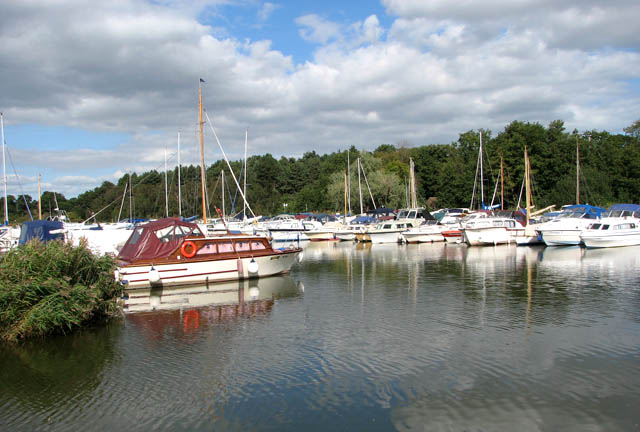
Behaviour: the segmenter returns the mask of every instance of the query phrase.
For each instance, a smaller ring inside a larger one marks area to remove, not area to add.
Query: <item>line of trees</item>
[[[353,145],[347,150],[320,155],[313,151],[305,153],[301,158],[275,158],[270,154],[250,157],[247,162],[247,198],[256,215],[271,215],[283,212],[341,212],[344,208],[344,177],[349,159],[351,209],[356,214],[360,209],[357,158],[364,169],[360,174],[364,210],[373,208],[372,195],[377,207],[399,208],[408,205],[409,158],[414,159],[419,203],[434,208],[469,206],[474,188],[480,140],[478,130],[460,133],[457,142],[416,147],[381,144],[372,152],[358,150]],[[611,134],[605,131],[567,132],[562,121],[556,119],[546,127],[538,123],[514,121],[493,138],[488,130],[482,130],[485,202],[490,203],[494,192],[501,160],[504,165],[504,208],[515,208],[521,195],[524,172],[524,146],[530,154],[536,207],[540,208],[553,204],[559,205],[576,203],[577,151],[579,147],[581,203],[605,206],[618,202],[637,203],[640,199],[640,120],[625,129],[626,134]],[[131,175],[132,191],[124,193],[130,178],[125,174],[117,183],[105,182],[96,188],[69,199],[46,191],[41,197],[44,216],[55,213],[55,202],[75,221],[84,220],[106,207],[97,217],[104,222],[127,218],[156,218],[165,215],[164,172],[152,171]],[[181,168],[182,216],[202,216],[200,168],[192,165]],[[213,216],[222,204],[221,172],[228,169],[221,159],[207,168],[207,199]],[[30,219],[26,207],[37,218],[37,201],[28,195],[7,197],[11,223]],[[226,171],[225,201],[227,214],[242,211],[242,199],[229,175]],[[177,167],[168,173],[169,185],[169,216],[178,216]],[[241,179],[242,161],[235,161],[230,163],[237,178]]]

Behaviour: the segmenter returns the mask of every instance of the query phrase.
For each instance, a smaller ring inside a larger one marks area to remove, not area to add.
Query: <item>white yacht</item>
[[[602,216],[603,209],[588,205],[571,205],[569,206],[563,206],[562,210],[555,218],[536,227],[536,232],[542,239],[547,246],[579,245],[582,241],[580,237],[580,233]]]
[[[630,204],[615,204],[608,209],[601,219],[589,225],[586,230],[583,230],[580,235],[581,240],[587,248],[600,248],[619,247],[640,245],[640,205]]]

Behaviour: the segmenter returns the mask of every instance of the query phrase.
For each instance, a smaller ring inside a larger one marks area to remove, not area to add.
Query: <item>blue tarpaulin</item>
[[[63,233],[52,233],[52,231],[61,230],[63,229],[63,223],[59,221],[37,220],[23,223],[21,227],[21,232],[19,241],[19,245],[23,245],[30,240],[36,238],[43,242],[46,242],[51,240],[64,239]]]

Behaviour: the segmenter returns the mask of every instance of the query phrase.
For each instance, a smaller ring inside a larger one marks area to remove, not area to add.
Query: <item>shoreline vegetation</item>
[[[250,156],[247,161],[247,199],[256,215],[274,215],[284,212],[334,212],[344,210],[344,170],[351,176],[351,203],[353,212],[359,212],[357,159],[359,158],[377,206],[395,208],[406,206],[406,186],[409,181],[408,158],[414,159],[418,202],[433,209],[467,206],[471,199],[478,162],[479,132],[482,132],[484,157],[485,191],[494,191],[502,160],[504,168],[504,208],[514,208],[519,200],[524,173],[523,153],[526,145],[529,155],[536,208],[574,203],[576,198],[576,158],[580,159],[580,202],[606,207],[614,203],[637,203],[640,196],[640,120],[624,130],[626,134],[614,134],[604,131],[567,131],[562,120],[555,120],[546,125],[514,120],[494,137],[489,130],[478,129],[460,133],[457,142],[423,145],[406,141],[379,145],[373,151],[359,150],[346,139],[343,150],[323,155],[310,150],[299,157],[273,157],[270,153]],[[68,199],[61,194],[45,191],[40,199],[43,212],[51,214],[55,208],[65,209],[71,221],[88,220],[95,211],[99,222],[111,222],[130,217],[148,219],[160,217],[165,214],[164,171],[151,170],[140,174],[131,173],[131,188],[127,173],[114,183],[105,180],[100,186]],[[180,172],[182,202],[178,202],[177,167],[173,166],[168,173],[168,215],[201,216],[202,206],[200,166],[183,165]],[[206,181],[209,203],[222,203],[221,170],[229,175],[225,162],[219,159],[206,167]],[[12,224],[28,220],[27,203],[33,215],[37,213],[38,201],[27,195],[7,196]],[[242,210],[242,201],[234,188],[227,185],[225,196],[228,211],[235,213]],[[243,161],[231,161],[236,177],[240,178]],[[365,210],[373,208],[368,192],[364,192],[363,205]],[[210,205],[209,212],[215,215],[215,209]]]
[[[119,300],[124,288],[114,280],[115,259],[107,255],[97,257],[88,248],[86,242],[76,246],[60,241],[52,241],[45,243],[36,240],[9,251],[0,260],[0,342],[9,343],[56,334],[65,334],[74,330],[121,316]]]

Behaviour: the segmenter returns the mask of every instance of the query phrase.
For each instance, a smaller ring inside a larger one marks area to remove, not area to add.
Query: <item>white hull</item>
[[[325,241],[334,240],[336,239],[336,235],[335,231],[324,230],[324,231],[318,230],[320,231],[309,231],[305,232],[305,233],[309,240],[314,241]]]
[[[516,243],[518,246],[522,246],[533,245],[543,244],[543,241],[538,238],[537,236],[523,235],[524,236],[519,236],[515,238]]]
[[[464,241],[471,246],[491,245],[515,243],[515,238],[519,235],[523,235],[525,229],[507,229],[503,227],[489,227],[485,228],[471,229],[467,228],[463,230]]]
[[[336,232],[336,239],[343,241],[353,241],[357,238],[355,232],[351,231],[352,232]]]
[[[400,241],[400,236],[402,231],[398,230],[394,230],[392,231],[369,231],[367,234],[371,242],[375,244],[384,243],[396,243]]]
[[[582,240],[587,248],[602,248],[623,247],[640,245],[640,232],[633,234],[626,234],[617,236],[582,236]]]
[[[124,266],[118,269],[119,273],[118,279],[125,285],[126,289],[147,288],[154,285],[159,287],[198,284],[204,284],[268,276],[287,273],[301,252],[295,251],[263,256],[242,258],[224,259],[205,261],[197,261],[156,265],[152,267],[158,271],[159,282],[150,283],[150,275],[151,265],[129,266]],[[249,273],[249,264],[253,258],[258,265],[258,271],[254,273]]]
[[[273,231],[270,233],[272,242],[291,242],[310,241],[309,237],[303,232],[299,231]]]
[[[548,231],[542,231],[542,236],[544,243],[548,246],[572,246],[581,245],[580,230],[552,230]]]
[[[427,233],[411,232],[410,231],[402,233],[402,236],[407,243],[418,243],[441,242],[446,240],[441,233]]]

